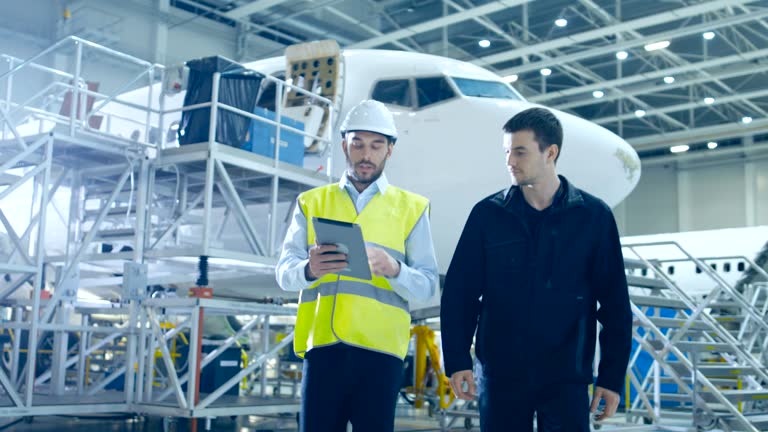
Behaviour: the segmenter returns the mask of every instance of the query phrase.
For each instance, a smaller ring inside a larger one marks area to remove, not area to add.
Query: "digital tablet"
[[[367,280],[371,280],[372,276],[368,261],[365,243],[363,237],[361,227],[357,224],[330,219],[314,217],[312,219],[316,237],[316,242],[320,245],[337,245],[338,252],[347,254],[348,266],[337,274]]]

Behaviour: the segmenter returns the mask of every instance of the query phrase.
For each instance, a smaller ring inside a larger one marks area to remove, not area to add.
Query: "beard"
[[[380,178],[383,172],[385,166],[385,162],[382,162],[380,166],[378,166],[371,162],[367,161],[363,161],[353,164],[349,158],[347,158],[348,176],[355,181],[362,184],[371,184]],[[370,174],[363,174],[358,172],[359,167],[364,165],[372,168]]]

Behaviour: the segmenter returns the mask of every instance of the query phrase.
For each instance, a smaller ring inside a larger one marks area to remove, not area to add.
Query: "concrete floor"
[[[167,429],[164,428],[164,422],[162,418],[154,417],[144,419],[111,419],[106,417],[98,419],[88,419],[57,416],[53,417],[35,417],[31,423],[20,422],[5,429],[3,425],[7,425],[6,419],[0,419],[0,432],[78,432],[82,431],[97,432],[166,432],[184,432],[189,430],[188,420],[182,419],[168,425]],[[249,416],[234,419],[226,418],[215,419],[212,423],[211,432],[292,432],[297,431],[295,417],[276,417],[268,418]],[[396,432],[414,432],[439,431],[436,421],[428,419],[420,420],[398,419],[396,428]],[[198,431],[205,432],[205,423],[202,419],[198,424]],[[462,426],[455,431],[466,431]]]
[[[186,432],[190,430],[188,420],[184,419],[164,424],[164,418],[155,417],[134,419],[118,419],[106,417],[98,418],[80,418],[60,416],[37,417],[30,423],[22,422],[15,424],[9,424],[7,419],[0,419],[0,432],[168,432]],[[213,419],[210,432],[297,432],[296,419],[290,416],[269,418],[250,416],[243,416],[234,419],[228,418]],[[421,418],[398,418],[395,432],[440,432],[436,421],[427,417]],[[687,432],[695,430],[685,426],[683,422],[671,422],[674,423],[654,430],[663,431]],[[625,426],[604,425],[598,432],[631,432],[640,430]],[[451,431],[467,431],[463,426],[463,422],[459,422]],[[198,431],[205,432],[205,423],[202,419],[198,425]],[[475,427],[469,432],[479,432],[476,420]]]

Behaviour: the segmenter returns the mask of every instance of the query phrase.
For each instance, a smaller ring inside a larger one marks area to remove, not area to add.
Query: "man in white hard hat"
[[[392,114],[382,103],[367,99],[350,110],[341,127],[342,147],[348,167],[339,182],[301,193],[284,242],[276,273],[279,284],[285,291],[301,291],[294,340],[294,350],[304,361],[300,430],[304,432],[320,431],[324,432],[345,431],[349,421],[357,431],[393,432],[395,407],[403,375],[403,360],[407,352],[410,338],[409,302],[425,301],[433,296],[438,282],[438,271],[431,234],[428,211],[429,204],[426,198],[390,185],[383,171],[394,148],[397,132]],[[320,217],[359,224],[363,230],[373,280],[363,280],[336,274],[347,266],[347,256],[338,252],[336,245],[317,245],[311,217]]]

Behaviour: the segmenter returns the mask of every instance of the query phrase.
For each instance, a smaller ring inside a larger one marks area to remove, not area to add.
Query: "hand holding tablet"
[[[347,255],[338,250],[337,245],[313,245],[309,251],[309,261],[308,265],[305,269],[305,275],[308,280],[314,280],[330,273],[336,273],[347,268]]]
[[[372,279],[371,271],[365,244],[360,226],[356,224],[329,219],[313,217],[312,221],[315,232],[317,245],[310,248],[310,262],[306,276],[318,278],[329,273],[334,273],[366,280]]]

